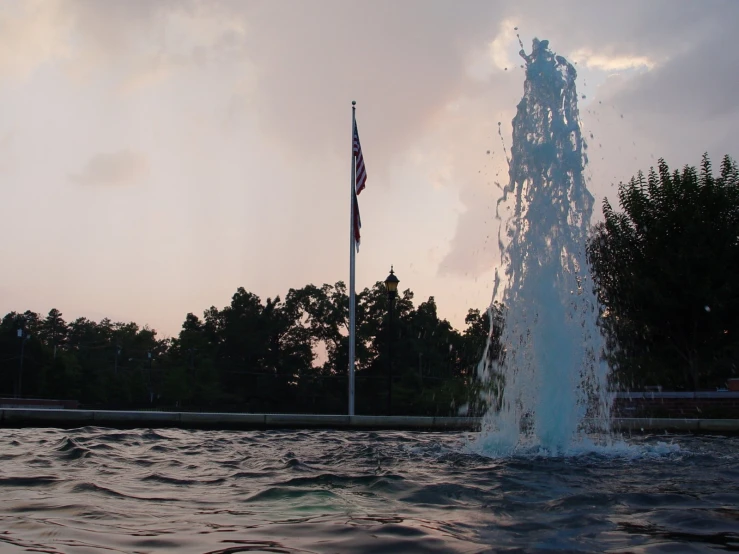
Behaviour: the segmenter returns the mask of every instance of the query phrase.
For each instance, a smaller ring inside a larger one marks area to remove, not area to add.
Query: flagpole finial
[[[356,101],[353,100],[352,102],[352,106],[356,106]]]

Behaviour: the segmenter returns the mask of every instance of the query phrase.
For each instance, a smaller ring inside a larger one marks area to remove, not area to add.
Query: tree
[[[79,400],[84,407],[131,409],[156,406],[172,409],[215,409],[228,411],[342,413],[347,408],[348,326],[348,295],[343,281],[332,285],[309,285],[265,301],[240,287],[232,297],[230,304],[222,309],[211,306],[200,317],[188,312],[176,339],[160,341],[155,330],[132,322],[94,321],[81,317],[67,324],[58,310],[51,310],[45,320],[32,312],[7,314],[0,324],[0,394],[12,394],[19,373],[20,347],[24,344],[23,395]],[[385,413],[387,396],[388,343],[393,340],[393,412],[423,415],[448,415],[468,399],[476,368],[491,332],[485,316],[477,312],[463,335],[439,317],[434,296],[414,307],[412,290],[405,290],[394,302],[394,322],[390,326],[388,298],[384,284],[379,282],[357,293],[356,356],[358,413]],[[20,343],[16,330],[32,334],[27,343]]]
[[[65,322],[60,311],[56,309],[52,309],[40,326],[40,332],[42,341],[52,350],[54,359],[56,357],[58,349],[63,348],[65,344],[68,330]]]
[[[729,376],[735,374],[739,342],[739,283],[735,280],[739,267],[739,171],[735,162],[727,156],[723,159],[719,176],[715,178],[708,155],[704,155],[700,169],[689,167],[671,173],[665,161],[660,158],[657,170],[651,169],[646,177],[640,172],[626,184],[619,184],[618,199],[622,212],[616,212],[606,198],[603,204],[604,222],[595,227],[588,244],[588,257],[592,267],[595,286],[603,308],[601,321],[606,335],[609,359],[622,386],[635,387],[658,385],[679,389],[721,386]]]
[[[320,287],[313,285],[308,285],[300,289],[290,289],[285,302],[299,311],[299,315],[295,318],[300,320],[307,333],[305,338],[309,340],[314,349],[321,349],[324,359],[323,364],[317,368],[321,375],[331,375],[346,370],[348,363],[348,297],[345,284],[341,280],[334,285],[325,284]]]
[[[494,360],[498,360],[503,353],[501,339],[504,321],[502,304],[496,301],[481,313],[479,309],[470,309],[464,321],[468,326],[464,333],[467,348],[468,364],[474,364],[475,368],[482,360],[483,356],[487,357],[485,361],[488,366]]]
[[[207,320],[210,316],[210,325],[202,321],[192,313],[188,313],[178,337],[172,341],[168,354],[170,365],[165,374],[165,400],[181,406],[185,405],[210,406],[219,398],[220,385],[214,361],[218,351],[218,324],[213,323],[219,319],[218,311],[212,307],[204,313]]]

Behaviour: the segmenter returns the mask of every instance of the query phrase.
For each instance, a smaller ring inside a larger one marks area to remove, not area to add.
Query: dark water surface
[[[720,437],[633,438],[634,452],[617,456],[587,455],[570,458],[488,458],[464,452],[465,435],[399,432],[118,430],[85,428],[73,430],[37,429],[0,429],[0,552],[182,552],[186,553],[291,552],[666,552],[739,551],[739,439]]]

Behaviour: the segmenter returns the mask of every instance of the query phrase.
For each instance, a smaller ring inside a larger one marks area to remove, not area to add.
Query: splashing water
[[[522,451],[559,455],[606,447],[610,441],[610,397],[607,391],[607,365],[601,361],[602,338],[597,325],[598,310],[586,260],[586,241],[594,200],[587,188],[583,174],[587,159],[580,127],[574,66],[550,50],[547,41],[534,39],[532,53],[519,52],[526,62],[524,93],[513,122],[513,136],[508,183],[498,204],[498,218],[502,207],[509,211],[504,227],[506,244],[498,231],[506,284],[500,294],[501,278],[496,269],[494,299],[504,306],[505,322],[502,335],[503,354],[495,361],[486,352],[478,372],[489,385],[489,410],[483,419],[483,428],[475,447],[485,454],[504,455]]]

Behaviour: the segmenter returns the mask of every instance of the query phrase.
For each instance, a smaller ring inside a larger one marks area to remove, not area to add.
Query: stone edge
[[[263,428],[321,428],[344,429],[471,431],[480,428],[480,418],[466,417],[381,416],[347,415],[221,413],[91,410],[8,408],[2,408],[0,412],[0,426],[109,426],[113,427],[128,426],[200,428],[236,428],[240,429]],[[739,433],[739,419],[714,419],[620,418],[614,420],[614,428],[621,431],[636,432],[719,433]]]

